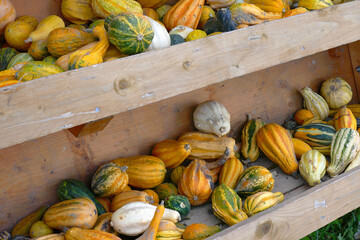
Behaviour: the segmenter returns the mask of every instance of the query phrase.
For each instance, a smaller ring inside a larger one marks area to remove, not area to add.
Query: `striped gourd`
[[[273,189],[274,185],[274,179],[272,175],[269,170],[264,167],[260,166],[253,166],[244,170],[244,171],[240,176],[235,188],[235,191],[241,196],[242,196],[246,197],[258,192],[265,191],[270,191]]]
[[[34,62],[29,62],[22,67],[15,75],[15,78],[18,80],[22,79],[22,81],[27,81],[52,75],[63,72],[65,71],[60,67],[56,65],[40,61],[32,61]]]
[[[300,0],[298,3],[298,7],[303,7],[309,10],[315,10],[324,8],[329,7],[334,5],[332,1],[330,0]]]
[[[258,131],[261,127],[265,126],[266,123],[260,118],[256,119],[251,119],[251,115],[248,115],[248,122],[247,122],[242,130],[241,142],[242,142],[241,148],[241,152],[245,159],[250,159],[252,163],[253,162],[256,161],[259,156],[260,152],[259,148],[256,143],[256,135]]]
[[[234,156],[228,159],[221,169],[219,179],[219,184],[223,184],[231,188],[235,187],[239,177],[243,171],[243,165],[239,159]]]
[[[150,203],[150,204],[154,203],[153,198],[154,197],[149,196],[146,192],[142,191],[132,190],[130,191],[128,191],[120,193],[113,198],[111,202],[111,206],[110,208],[111,212],[115,212],[116,210],[129,203],[134,202],[141,202]]]
[[[303,126],[313,123],[323,123],[325,122],[321,120],[318,116],[314,116],[314,117],[306,119],[304,121],[302,125]]]
[[[171,182],[177,186],[181,176],[182,176],[183,172],[185,168],[185,166],[180,166],[176,167],[171,173],[171,177],[170,175]]]
[[[295,154],[294,147],[292,142],[290,133],[286,129],[275,123],[271,123],[266,125],[259,130],[256,136],[258,146],[270,160],[277,164],[286,174],[291,174],[298,170],[298,163],[296,159]]]
[[[216,187],[212,194],[212,207],[215,216],[227,224],[227,225],[231,226],[248,218],[246,214],[242,210],[242,204],[241,199],[236,193],[233,189],[223,184]]]
[[[314,147],[311,148],[314,150],[316,150],[323,154],[325,156],[330,157],[331,145],[327,145],[329,146]]]
[[[100,240],[98,239],[105,240],[120,240],[122,239],[113,234],[106,232],[98,230],[91,230],[74,227],[66,231],[65,235],[65,239],[68,240]]]
[[[113,213],[112,213],[108,212],[110,213],[105,213],[99,216],[93,228],[91,229],[96,230],[97,230],[114,234],[116,234],[115,230],[112,227],[110,223],[111,222],[111,218]]]
[[[291,9],[287,0],[245,0],[246,3],[253,4],[260,8],[266,12],[268,12],[284,14],[284,13],[289,11]]]
[[[83,197],[70,199],[57,203],[49,208],[44,214],[43,219],[48,226],[52,228],[62,230],[65,228],[78,227],[86,229],[91,229],[96,222],[98,215],[96,207],[94,203],[90,199]]]
[[[283,201],[284,197],[282,193],[281,192],[277,192],[273,193],[264,191],[266,192],[260,192],[252,195],[246,198],[243,209],[244,211],[249,217],[254,215],[271,207],[282,201]]]
[[[292,138],[292,140],[294,147],[296,158],[299,159],[301,158],[301,156],[310,150],[311,150],[311,148],[308,144],[301,140],[296,138]]]
[[[332,141],[331,146],[331,162],[327,169],[328,174],[332,177],[334,177],[342,172],[347,166],[355,157],[359,151],[360,143],[360,137],[358,132],[352,129],[348,128],[341,128],[335,135]]]
[[[302,95],[304,99],[304,104],[306,108],[307,109],[312,112],[315,116],[317,116],[322,120],[329,116],[329,107],[327,103],[324,98],[307,87],[306,87],[301,90]]]
[[[102,18],[105,18],[110,15],[116,15],[120,13],[125,12],[136,13],[143,14],[143,11],[141,5],[137,1],[133,0],[92,0],[92,7],[96,15]]]
[[[44,59],[46,57],[50,55],[47,45],[47,40],[40,40],[36,41],[33,41],[28,50],[28,52],[35,60],[40,61]]]
[[[311,123],[313,124],[309,124],[295,128],[294,137],[299,139],[305,142],[311,146],[313,147],[320,146],[326,146],[330,145],[334,135],[336,132],[335,128],[330,125],[322,123]]]
[[[165,177],[166,170],[165,165],[162,160],[156,157],[145,155],[139,155],[141,156],[136,156],[124,158],[116,159],[112,161],[120,167],[125,166],[129,167],[126,172],[129,177],[129,181],[128,185],[134,187],[143,189],[152,188],[162,183]]]
[[[166,200],[164,199],[170,196],[177,195],[178,195],[178,191],[176,186],[172,183],[163,183],[159,185],[153,190],[157,193],[157,194],[160,200]]]
[[[325,156],[318,151],[316,150],[311,150],[304,154],[303,154],[299,163],[299,169],[300,173],[310,186],[313,186],[320,183],[321,182],[321,178],[325,175],[326,171],[326,160]]]
[[[101,166],[92,177],[91,188],[93,192],[96,196],[103,197],[109,197],[113,196],[122,192],[125,187],[128,183],[128,175],[126,174],[127,166],[120,167],[114,163],[110,162]]]
[[[341,108],[340,108],[334,116],[333,119],[333,123],[336,131],[340,130],[342,128],[350,128],[356,130],[357,130],[357,122],[352,112],[349,108],[343,107]]]
[[[9,69],[20,63],[25,62],[26,62],[34,61],[33,57],[30,54],[26,53],[20,53],[18,54],[11,58],[11,59],[7,66],[7,69]]]
[[[351,86],[343,79],[339,77],[328,79],[322,83],[320,91],[321,96],[326,100],[330,108],[335,109],[339,108],[349,103],[352,98],[352,94],[353,95]]]
[[[213,9],[217,10],[221,8],[225,8],[230,6],[235,3],[235,0],[206,0],[206,3]]]
[[[355,118],[356,117],[360,117],[360,104],[354,104],[350,105],[347,105],[346,107],[351,110]]]
[[[111,18],[111,20],[105,20],[105,23],[110,22],[108,26],[108,33],[109,41],[122,53],[128,55],[140,53],[146,50],[150,45],[154,37],[154,32],[148,19],[143,15],[124,12],[114,17],[108,17],[107,19]]]

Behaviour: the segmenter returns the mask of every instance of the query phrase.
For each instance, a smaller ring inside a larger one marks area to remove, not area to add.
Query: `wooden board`
[[[17,17],[25,15],[30,15],[35,17],[40,21],[46,17],[50,15],[55,15],[62,16],[61,11],[61,0],[11,0],[16,10],[16,13]]]
[[[347,46],[343,46],[331,51],[327,51],[264,70],[226,81],[139,108],[116,115],[106,128],[100,132],[77,138],[67,131],[63,131],[0,150],[0,176],[5,176],[2,183],[0,198],[0,229],[8,229],[19,219],[41,205],[53,203],[57,200],[55,190],[58,183],[65,178],[75,178],[83,180],[88,184],[92,175],[98,166],[116,158],[141,154],[149,154],[154,144],[164,139],[170,138],[174,139],[186,131],[193,130],[192,114],[197,105],[203,101],[210,99],[217,100],[224,104],[230,113],[233,128],[244,123],[246,114],[251,113],[253,117],[261,117],[267,122],[275,122],[280,124],[291,114],[301,107],[302,99],[298,90],[305,86],[309,86],[317,92],[322,81],[330,77],[340,76],[347,80],[354,89],[356,89],[353,79],[352,69]],[[355,91],[353,103],[357,103],[357,95]],[[286,184],[287,180],[276,181]]]
[[[136,55],[89,67],[85,69],[76,70],[20,84],[16,89],[15,85],[0,89],[0,131],[3,141],[0,141],[0,148],[6,147],[101,118],[136,108],[229,79],[296,59],[324,50],[360,39],[359,25],[360,21],[360,1],[355,1],[332,7],[262,24],[248,28],[221,34],[189,43],[181,44],[164,49]],[[282,86],[286,89],[287,83],[283,81]],[[267,84],[267,79],[263,79],[264,85]]]

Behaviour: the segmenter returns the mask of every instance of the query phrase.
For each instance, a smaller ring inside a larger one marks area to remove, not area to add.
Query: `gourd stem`
[[[249,114],[251,113],[247,114],[247,121],[249,121],[253,118],[251,118],[251,114]]]
[[[213,162],[207,162],[205,163],[206,167],[210,170],[218,167],[224,165],[229,158],[230,154],[230,150],[227,146],[226,149],[224,152],[224,153],[217,161]]]

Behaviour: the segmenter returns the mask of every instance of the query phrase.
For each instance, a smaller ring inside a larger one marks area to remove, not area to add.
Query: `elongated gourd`
[[[311,147],[324,146],[328,146],[330,145],[334,135],[336,132],[335,128],[330,125],[322,123],[313,123],[302,126],[298,126],[295,130],[294,133],[294,137],[303,141],[310,145]]]
[[[184,233],[183,234],[183,239],[186,240],[197,240],[204,239],[220,231],[221,230],[219,226],[215,225],[216,226],[209,226],[205,224],[199,223],[193,223],[195,224],[188,225],[185,229]]]
[[[138,238],[135,240],[156,240],[156,238],[160,222],[165,210],[164,203],[164,201],[160,201],[162,202],[157,206],[153,219],[151,221],[149,226],[143,234]]]
[[[139,201],[148,203],[153,204],[154,202],[152,197],[150,196],[145,192],[144,191],[130,190],[131,191],[122,192],[115,196],[112,200],[111,205],[111,209],[110,207],[111,212],[115,212],[116,210],[129,203],[133,202],[137,202]]]
[[[91,4],[92,0],[63,0],[61,4],[61,10],[64,17],[71,22],[77,24],[86,24],[91,19],[95,17],[95,14],[92,8]]]
[[[253,4],[260,8],[266,12],[278,13],[283,14],[290,10],[290,6],[289,5],[288,0],[245,0],[246,3]]]
[[[318,151],[316,150],[309,150],[309,151],[302,155],[301,159],[299,163],[299,169],[300,173],[310,186],[315,186],[315,185],[320,183],[321,182],[321,178],[325,175],[326,171],[326,160],[325,156]]]
[[[235,188],[236,184],[238,181],[239,177],[243,171],[244,167],[240,160],[234,156],[235,157],[232,157],[225,163],[221,169],[219,179],[219,184],[223,184],[231,188]]]
[[[360,137],[358,132],[352,129],[348,128],[343,128],[338,131],[333,138],[331,145],[331,162],[327,169],[328,174],[332,177],[334,177],[341,173],[355,157],[359,151],[360,143]]]
[[[327,103],[323,97],[313,91],[308,87],[306,87],[301,90],[301,93],[304,99],[305,108],[312,112],[315,116],[317,116],[322,120],[324,120],[329,114],[329,107]]]
[[[41,40],[46,40],[50,32],[55,29],[65,27],[65,23],[64,22],[59,16],[55,15],[51,15],[45,18],[37,25],[36,30],[31,33],[30,32],[29,38],[25,40],[26,43],[29,42]]]
[[[242,130],[241,141],[242,143],[241,148],[241,152],[245,159],[250,159],[252,163],[253,162],[257,160],[259,156],[260,152],[260,150],[256,142],[256,135],[260,128],[262,128],[266,124],[261,118],[255,119],[251,119],[251,115],[248,115],[248,121],[244,126]]]
[[[120,238],[113,234],[98,230],[89,230],[76,227],[74,227],[65,232],[65,239],[68,240],[99,240],[121,240]]]
[[[29,236],[29,232],[32,225],[33,224],[37,221],[41,220],[48,207],[44,206],[42,207],[41,207],[34,212],[22,219],[15,225],[11,232],[12,236],[20,235],[23,236]]]
[[[243,24],[252,25],[261,23],[265,22],[282,18],[282,14],[278,13],[268,13],[264,11],[255,5],[246,3],[240,3],[242,2],[237,3],[235,2],[234,4],[229,7],[233,19],[238,25]]]
[[[290,134],[284,128],[277,124],[273,123],[266,125],[259,130],[256,136],[258,146],[265,154],[269,159],[275,163],[287,174],[291,174],[295,172],[298,168],[298,163],[295,156],[294,146],[293,145]]]
[[[244,211],[249,217],[254,215],[271,207],[276,205],[278,203],[282,202],[284,198],[283,193],[279,192],[274,193],[265,191],[263,192],[259,192],[248,197],[246,199],[244,203]]]
[[[40,61],[33,61],[26,63],[17,73],[16,71],[15,77],[17,80],[28,81],[52,75],[63,72],[64,70],[56,65]]]
[[[190,154],[191,152],[191,148],[190,144],[186,141],[181,141],[171,140],[167,139],[156,144],[152,150],[152,155],[161,159],[164,163],[167,169],[168,168],[175,168],[179,166]]]
[[[92,7],[96,15],[102,18],[105,18],[110,15],[116,15],[125,12],[143,14],[143,11],[141,5],[137,1],[133,0],[92,0]]]
[[[342,128],[350,128],[356,130],[357,130],[357,122],[351,110],[345,107],[341,107],[334,116],[333,119],[333,123],[336,131],[340,130]]]

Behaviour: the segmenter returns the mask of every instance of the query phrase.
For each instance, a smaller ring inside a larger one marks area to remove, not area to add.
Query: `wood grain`
[[[238,236],[242,239],[263,240],[286,240],[299,239],[325,225],[343,215],[359,207],[360,195],[360,186],[357,184],[360,180],[360,167],[342,174],[326,182],[309,189],[293,197],[285,200],[276,206],[256,215],[221,232],[208,238],[210,240],[220,239],[227,240],[239,239]]]
[[[331,51],[327,51],[240,77],[229,80],[194,91],[167,99],[115,115],[113,119],[103,131],[77,138],[67,131],[63,131],[0,150],[0,176],[3,176],[0,198],[0,230],[10,228],[17,221],[41,205],[55,203],[57,199],[55,191],[57,185],[62,179],[71,178],[82,180],[89,184],[92,175],[98,166],[116,158],[150,153],[153,146],[158,142],[165,139],[175,139],[186,131],[195,129],[192,122],[192,114],[198,104],[209,99],[220,101],[227,108],[231,115],[232,130],[237,125],[243,126],[246,114],[250,112],[253,117],[261,117],[267,122],[275,122],[281,125],[285,119],[301,107],[302,101],[299,91],[303,86],[308,86],[319,92],[321,82],[330,77],[341,76],[354,86],[352,70],[347,46],[343,46]],[[275,186],[289,183],[286,179],[280,179],[275,182]],[[352,103],[357,103],[357,95],[355,91]],[[274,165],[269,162],[261,164],[269,167]]]
[[[351,59],[353,73],[355,81],[355,83],[358,93],[360,90],[360,41],[358,41],[348,44],[350,57]],[[360,99],[359,100],[360,102]]]
[[[360,39],[360,33],[358,29],[360,21],[360,1],[355,1],[336,6],[254,26],[249,28],[225,33],[159,50],[119,59],[83,69],[66,72],[45,78],[23,83],[12,93],[15,86],[4,87],[0,91],[0,131],[3,141],[0,141],[0,148],[6,147],[72,127],[91,121],[126,111],[217,83],[309,55]]]
[[[40,21],[46,17],[50,15],[55,15],[62,16],[61,11],[61,0],[11,0],[16,10],[17,17],[25,15],[30,15],[35,17]]]

